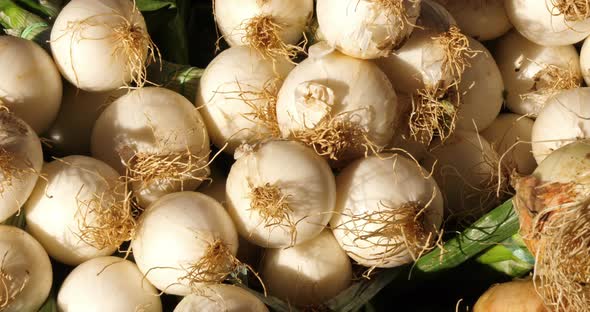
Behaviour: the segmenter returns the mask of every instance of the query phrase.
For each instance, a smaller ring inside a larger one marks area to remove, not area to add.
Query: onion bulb
[[[298,45],[312,19],[314,6],[313,0],[274,0],[270,1],[250,0],[214,0],[214,9],[215,19],[223,37],[230,46],[249,45],[261,54],[264,59],[273,59],[294,57],[304,49]]]
[[[226,187],[227,208],[241,236],[253,243],[262,247],[275,248],[287,247],[305,242],[318,235],[328,223],[335,206],[336,194],[334,177],[327,163],[310,149],[298,143],[290,141],[270,141],[257,146],[245,146],[236,155],[237,160],[233,165],[228,176]]]
[[[399,109],[395,92],[391,84],[375,64],[369,61],[356,59],[342,54],[328,47],[323,42],[310,47],[309,57],[293,69],[287,77],[278,95],[277,116],[282,136],[302,142],[314,148],[317,153],[331,160],[333,165],[337,166],[366,154],[368,150],[377,149],[386,145],[390,142],[397,127],[396,123]]]
[[[350,56],[363,59],[373,59],[388,56],[408,38],[414,27],[416,20],[420,13],[420,0],[318,0],[317,5],[317,17],[322,34],[326,41],[341,52]]]
[[[562,90],[571,89],[579,87],[582,81],[582,74],[580,68],[580,59],[574,46],[570,45],[558,46],[544,46],[538,45],[526,39],[516,31],[512,31],[498,40],[495,50],[495,59],[502,74],[507,94],[506,100],[508,108],[513,112],[535,118],[549,98],[553,97]]]
[[[144,277],[157,288],[167,294],[186,296],[205,283],[215,283],[222,282],[228,275],[236,270],[237,261],[235,257],[238,247],[238,236],[231,219],[221,204],[210,197],[196,192],[180,192],[166,195],[157,200],[147,208],[140,218],[138,228],[131,244],[135,260]]]
[[[436,183],[429,173],[416,162],[399,155],[382,154],[358,160],[346,167],[337,177],[337,211],[330,223],[339,244],[350,256],[361,265],[372,268],[379,267],[387,268],[399,266],[408,263],[430,248],[432,243],[437,239],[437,232],[443,221],[443,198]]]
[[[320,235],[309,241],[288,249],[267,249],[260,267],[260,273],[264,283],[270,295],[277,297],[297,307],[304,307],[318,305],[334,297],[347,288],[352,282],[352,269],[350,260],[334,238],[333,234],[328,230],[324,230]]]
[[[115,100],[129,91],[121,88],[113,91],[99,92],[87,92],[76,88],[67,82],[64,86],[64,91],[62,104],[56,120],[45,134],[46,137],[51,140],[50,152],[54,155],[58,156],[79,155],[90,155],[90,140],[93,126],[96,120],[104,109]]]
[[[37,312],[48,296],[51,288],[53,277],[51,264],[48,255],[40,244],[30,235],[24,231],[16,227],[0,225],[0,310],[4,312]]]
[[[420,29],[416,29],[406,44],[393,55],[378,61],[380,67],[394,84],[398,92],[412,94],[412,109],[408,123],[411,137],[428,145],[437,137],[443,142],[457,129],[471,129],[475,125],[481,130],[487,128],[499,113],[503,102],[502,92],[504,87],[501,75],[497,65],[488,50],[479,42],[465,35],[450,21],[436,22],[420,18],[419,23],[426,25]]]
[[[179,94],[163,88],[147,87],[130,92],[109,105],[96,121],[91,138],[92,155],[112,166],[122,175],[126,175],[140,204],[144,208],[163,195],[183,190],[194,190],[210,174],[207,167],[210,150],[208,133],[200,114],[186,98]]]
[[[580,65],[582,73],[583,76],[586,83],[586,85],[590,85],[590,45],[589,40],[585,40],[580,52]]]
[[[138,86],[143,86],[146,79],[146,63],[148,56],[153,58],[157,50],[150,39],[143,17],[132,1],[124,0],[99,0],[95,1],[77,0],[72,0],[61,10],[52,28],[50,43],[52,52],[58,67],[62,74],[70,83],[83,90],[96,92],[112,90],[128,85],[133,82]]]
[[[509,18],[516,30],[529,40],[537,44],[545,46],[559,46],[573,44],[583,40],[590,34],[590,8],[585,0],[580,1],[562,0],[505,0],[505,8]]]
[[[474,307],[474,312],[545,312],[549,311],[544,305],[542,299],[537,293],[532,280],[516,280],[508,282],[494,285],[487,290],[478,300]]]
[[[125,197],[124,189],[118,181],[119,175],[115,170],[99,160],[84,156],[70,156],[45,164],[42,171],[44,178],[39,179],[31,196],[25,205],[27,229],[43,246],[52,258],[69,265],[76,265],[93,258],[112,254],[125,241],[131,238],[135,224],[129,204]]]
[[[14,113],[28,124],[39,134],[47,130],[57,116],[62,98],[62,81],[58,70],[50,55],[34,42],[11,36],[0,36],[0,66],[2,73],[0,80],[0,106],[5,108]]]
[[[532,134],[532,152],[538,164],[552,152],[565,145],[579,139],[590,138],[590,121],[587,116],[590,116],[590,107],[587,100],[590,96],[590,88],[584,87],[561,92],[549,100],[539,114],[534,124]]]
[[[224,151],[232,155],[236,148],[243,143],[248,143],[252,144],[265,138],[279,135],[278,123],[276,119],[276,100],[278,91],[284,78],[294,66],[291,62],[284,58],[273,61],[264,58],[253,49],[244,46],[230,48],[222,52],[209,64],[200,80],[200,87],[197,95],[196,104],[202,114],[212,141],[217,147],[222,148],[227,143]]]
[[[66,278],[60,288],[57,299],[57,305],[60,312],[97,312],[101,311],[118,312],[140,311],[145,312],[162,312],[162,305],[157,290],[148,282],[144,279],[142,274],[133,262],[115,257],[102,257],[87,261],[76,267]]]
[[[29,197],[34,188],[43,165],[43,155],[40,141],[36,133],[24,121],[12,114],[4,110],[0,110],[0,220],[1,223],[17,212]]]
[[[534,121],[524,116],[513,114],[501,114],[481,135],[490,143],[494,149],[500,156],[499,162],[510,172],[515,169],[518,174],[527,175],[533,172],[537,165],[532,153],[531,137]]]
[[[498,176],[499,157],[491,146],[489,142],[474,132],[458,131],[442,145],[438,144],[424,161],[424,167],[429,168],[435,168],[434,177],[440,187],[445,199],[445,211],[448,216],[460,222],[471,223],[497,204],[498,200],[496,195],[499,187],[501,191],[506,190],[507,185],[503,175]]]
[[[269,311],[262,301],[246,290],[237,286],[222,284],[213,284],[209,285],[205,285],[197,289],[195,293],[185,297],[175,308],[173,312],[194,312],[198,311],[219,312],[267,312]]]
[[[477,40],[484,41],[494,39],[500,37],[512,28],[511,24],[506,13],[504,5],[504,0],[435,0],[444,5],[444,6],[453,16],[457,20],[458,26],[462,29],[464,33],[472,37]]]

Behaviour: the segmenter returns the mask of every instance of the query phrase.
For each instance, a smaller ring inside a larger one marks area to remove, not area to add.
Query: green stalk
[[[183,95],[192,102],[195,100],[200,79],[204,73],[204,69],[193,67],[186,65],[181,65],[165,61],[160,62],[148,66],[148,80],[152,83],[172,90]]]
[[[517,234],[489,249],[477,257],[474,261],[488,266],[495,270],[512,277],[520,277],[531,271],[534,267],[535,260],[534,256],[530,253],[520,235]]]
[[[5,28],[5,32],[10,35],[26,39],[35,41],[46,48],[50,32],[50,27],[47,21],[37,15],[27,11],[11,0],[0,0],[0,24]]]
[[[453,268],[459,265],[495,245],[509,238],[517,233],[519,229],[519,222],[518,217],[513,208],[512,200],[510,199],[485,215],[460,234],[446,242],[442,247],[438,247],[418,260],[415,265],[415,269],[422,272],[435,272]]]
[[[62,0],[15,0],[20,4],[26,8],[51,20],[55,19],[61,9],[63,2]]]

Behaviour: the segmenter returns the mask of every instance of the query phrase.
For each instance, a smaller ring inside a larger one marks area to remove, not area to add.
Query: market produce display
[[[332,311],[339,312],[410,311],[464,311],[487,312],[590,311],[590,87],[590,0],[0,0],[0,162],[0,312],[63,312]]]

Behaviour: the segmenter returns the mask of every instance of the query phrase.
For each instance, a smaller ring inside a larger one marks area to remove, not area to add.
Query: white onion
[[[278,128],[276,121],[276,96],[284,78],[294,66],[291,62],[284,58],[272,60],[266,59],[252,48],[241,46],[227,49],[217,56],[209,64],[200,80],[200,86],[196,100],[196,105],[200,110],[213,144],[220,148],[227,144],[229,145],[223,150],[231,155],[241,143],[253,143],[270,136],[277,136]]]
[[[309,58],[303,61],[289,73],[278,95],[277,114],[280,129],[283,136],[305,141],[326,157],[342,162],[364,155],[366,151],[364,144],[384,146],[390,142],[397,127],[396,123],[399,109],[395,92],[383,72],[372,62],[353,58],[342,54],[319,43],[310,48]],[[321,136],[329,142],[324,147],[314,137]],[[336,123],[352,123],[338,128]],[[339,132],[340,137],[331,136],[333,132]],[[346,147],[336,147],[341,143]],[[326,135],[323,130],[329,130]]]
[[[270,248],[286,247],[307,241],[318,235],[329,222],[336,200],[336,193],[334,177],[327,163],[312,150],[298,143],[290,141],[270,141],[243,151],[241,155],[237,154],[237,160],[232,166],[227,181],[226,190],[227,208],[241,236],[259,246]]]
[[[2,73],[0,80],[0,105],[4,106],[26,122],[39,134],[44,132],[56,118],[62,98],[62,81],[58,70],[50,55],[34,42],[27,40],[10,36],[0,36],[0,66]]]
[[[53,279],[51,263],[47,254],[43,248],[34,238],[24,231],[16,227],[0,225],[0,253],[1,257],[0,266],[0,304],[0,310],[4,312],[37,312],[49,295]]]
[[[194,287],[203,283],[220,282],[231,272],[233,263],[238,247],[238,239],[236,231],[231,219],[221,204],[210,197],[196,192],[180,192],[163,196],[147,208],[140,218],[139,225],[131,245],[136,263],[143,274],[156,288],[168,294],[185,296],[191,293]],[[214,264],[206,263],[214,260]]]
[[[337,295],[352,283],[352,270],[350,260],[329,230],[325,230],[317,237],[307,242],[288,249],[268,249],[261,264],[260,273],[264,283],[270,295],[280,298],[292,305],[302,307],[321,304]]]
[[[295,45],[301,40],[313,14],[313,0],[274,0],[270,1],[250,0],[214,0],[214,9],[215,19],[223,37],[231,46],[242,45],[252,45],[256,48],[263,50],[274,47],[263,45],[264,39],[272,38],[288,45]],[[276,31],[276,37],[267,33],[256,33],[254,29],[271,32]],[[270,23],[278,25],[278,27],[267,27]]]
[[[186,98],[179,94],[163,88],[149,87],[133,91],[120,98],[106,108],[97,120],[92,133],[91,146],[93,156],[106,162],[123,175],[127,173],[140,204],[145,207],[165,194],[185,190],[194,190],[208,175],[207,163],[210,150],[208,134],[200,114]]]
[[[65,83],[62,104],[56,120],[44,135],[51,140],[51,146],[50,150],[53,155],[63,156],[74,155],[85,155],[90,154],[90,140],[93,126],[96,120],[104,109],[115,100],[130,91],[123,89],[118,89],[113,91],[99,92],[87,92],[76,88],[70,84]]]
[[[515,114],[500,114],[492,124],[492,125],[485,130],[481,134],[492,146],[497,153],[501,156],[500,163],[510,171],[514,168],[518,174],[525,175],[531,174],[537,165],[532,153],[531,137],[534,121],[524,116]]]
[[[390,55],[395,48],[400,46],[412,32],[417,18],[420,13],[420,0],[414,1],[410,0],[394,1],[348,0],[318,0],[317,5],[317,15],[319,26],[324,37],[330,45],[335,47],[342,53],[355,57],[365,59],[373,59]]]
[[[37,135],[24,121],[12,114],[5,111],[0,111],[0,196],[0,222],[4,221],[17,212],[25,202],[33,190],[43,165],[43,155],[40,141]]]
[[[120,312],[140,311],[145,312],[162,312],[162,305],[157,290],[148,282],[144,278],[142,274],[133,262],[115,257],[102,257],[87,261],[76,267],[66,278],[60,288],[57,299],[57,305],[60,312],[97,312],[101,311]]]
[[[534,124],[532,134],[532,147],[533,155],[539,165],[545,157],[553,151],[573,141],[580,139],[590,138],[590,105],[587,104],[590,97],[590,88],[584,87],[561,92],[549,100],[539,114]]]
[[[175,308],[173,312],[195,312],[199,311],[218,312],[269,312],[264,303],[246,290],[237,286],[222,284],[213,284],[200,287],[195,293],[185,297]]]
[[[42,171],[44,178],[39,179],[31,196],[25,205],[27,229],[43,246],[52,258],[69,265],[76,265],[93,258],[112,254],[127,237],[103,237],[104,232],[94,232],[98,228],[108,227],[114,225],[99,223],[100,217],[112,212],[114,216],[124,215],[129,207],[123,205],[123,194],[117,190],[119,176],[115,170],[99,160],[84,156],[70,156],[45,164]],[[102,244],[101,239],[113,239],[114,241]],[[127,226],[132,230],[133,221],[128,221],[132,224]]]
[[[427,250],[436,239],[437,232],[443,221],[443,198],[436,183],[426,170],[410,159],[399,155],[382,154],[355,161],[344,169],[337,177],[337,210],[330,224],[339,243],[349,256],[362,265],[368,267],[396,267],[412,261],[422,250]]]
[[[580,52],[580,65],[583,76],[587,86],[590,84],[590,45],[589,40],[585,40]]]
[[[72,0],[61,10],[52,28],[50,43],[54,57],[59,69],[64,77],[78,88],[88,91],[106,91],[115,89],[129,84],[132,80],[141,85],[145,82],[145,64],[148,54],[153,48],[143,17],[132,1],[124,0]]]
[[[579,7],[567,0],[505,0],[505,8],[511,22],[518,31],[529,40],[537,44],[547,46],[557,46],[573,44],[582,40],[590,34],[590,20],[587,14],[583,12],[588,8]],[[570,6],[570,10],[581,9],[580,18],[568,15],[567,19],[563,13],[555,4],[567,5]],[[581,4],[582,7],[588,4]]]
[[[442,145],[438,145],[431,151],[431,155],[424,162],[424,168],[431,168],[436,165],[434,175],[437,182],[445,199],[445,210],[447,215],[468,221],[476,219],[495,206],[497,202],[496,194],[499,177],[497,175],[499,157],[487,141],[474,132],[458,131]]]
[[[494,39],[500,37],[512,28],[511,24],[506,13],[504,5],[504,0],[437,0],[453,15],[461,29],[468,35],[478,40],[484,41]]]
[[[570,45],[558,46],[544,46],[538,45],[526,39],[516,31],[512,31],[498,40],[495,49],[495,59],[502,74],[507,94],[506,100],[508,108],[515,113],[535,118],[548,99],[565,88],[574,88],[580,84],[582,80],[578,54],[574,46]]]

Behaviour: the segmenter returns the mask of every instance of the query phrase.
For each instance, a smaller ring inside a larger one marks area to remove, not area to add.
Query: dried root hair
[[[137,219],[142,210],[134,203],[131,191],[127,189],[127,184],[123,181],[112,188],[99,194],[92,194],[92,198],[88,200],[83,200],[76,196],[78,205],[79,227],[80,232],[79,237],[86,244],[100,250],[108,248],[118,248],[123,242],[131,240],[134,237],[137,226]],[[121,187],[125,189],[121,192],[117,189]]]
[[[393,32],[389,30],[388,38],[379,44],[379,49],[384,50],[393,50],[402,45],[405,38],[400,37],[399,34],[404,32],[409,27],[416,27],[410,16],[409,16],[404,3],[413,3],[418,1],[412,0],[407,1],[401,0],[367,0],[367,2],[376,4],[387,15],[400,20],[400,27]],[[388,22],[392,23],[396,21],[390,19]]]
[[[380,151],[384,148],[377,145],[371,141],[368,131],[360,125],[359,116],[351,112],[346,112],[333,116],[328,114],[319,122],[315,126],[311,127],[306,126],[302,129],[292,131],[291,138],[306,145],[312,147],[317,154],[328,159],[335,165],[347,161],[347,154],[358,152],[362,152],[367,156],[372,153]]]
[[[5,110],[0,110],[0,191],[0,197],[8,189],[12,187],[14,183],[22,179],[25,175],[32,174],[40,174],[33,169],[33,165],[29,159],[25,159],[19,158],[10,150],[12,145],[19,140],[25,138],[29,133],[27,126],[13,114]]]
[[[369,242],[370,248],[379,247],[385,247],[385,251],[375,254],[368,258],[362,255],[354,254],[358,257],[370,261],[377,261],[376,265],[372,266],[363,273],[363,277],[369,278],[378,267],[389,262],[388,258],[399,256],[404,257],[406,251],[414,261],[433,249],[440,237],[438,228],[426,229],[425,216],[426,211],[436,196],[436,189],[433,189],[433,194],[429,202],[425,203],[415,202],[409,202],[394,206],[388,203],[380,202],[376,211],[366,213],[349,215],[344,212],[342,215],[350,219],[336,227],[335,230],[340,229],[353,234],[355,238],[350,247],[359,247],[358,242]],[[366,223],[377,228],[369,231],[365,228]]]
[[[553,16],[558,16],[563,15],[567,22],[573,22],[587,20],[590,16],[590,1],[586,0],[551,0],[551,4],[553,7],[553,9],[548,8]]]
[[[249,181],[250,195],[249,193],[250,202],[250,206],[249,210],[256,212],[261,217],[263,226],[270,229],[278,228],[287,231],[291,236],[291,241],[290,246],[296,245],[297,237],[297,224],[302,220],[296,220],[292,218],[293,210],[290,206],[289,201],[290,196],[282,191],[280,187],[274,184],[268,183],[260,185],[255,185]]]
[[[2,311],[10,306],[23,291],[27,285],[29,280],[29,274],[27,271],[24,279],[20,283],[16,281],[16,277],[6,271],[4,267],[4,263],[9,251],[7,251],[3,256],[1,265],[0,266],[0,311]]]
[[[520,232],[528,248],[535,256],[535,287],[547,307],[556,311],[584,311],[590,304],[590,259],[588,255],[590,251],[590,209],[589,204],[590,194],[587,181],[575,179],[567,183],[553,182],[544,182],[533,176],[521,178],[516,185],[517,195],[514,200],[515,208],[518,213],[520,222]]]
[[[202,156],[196,155],[192,153],[189,148],[180,152],[168,152],[156,154],[141,152],[136,152],[126,146],[119,154],[133,154],[129,157],[121,157],[127,159],[124,163],[126,170],[126,176],[127,182],[139,183],[140,190],[147,187],[152,183],[156,183],[162,181],[173,182],[177,182],[183,185],[186,181],[191,180],[203,181],[207,180],[210,172],[209,166],[215,157],[209,160],[209,154]]]
[[[573,89],[581,87],[582,77],[578,75],[572,67],[564,68],[549,64],[544,64],[542,69],[533,76],[534,83],[529,92],[521,95],[521,99],[530,99],[534,100],[538,99],[539,102],[546,102],[548,97],[554,96],[560,91]]]
[[[69,22],[63,35],[54,40],[57,41],[68,35],[72,35],[72,43],[70,47],[70,59],[73,59],[73,42],[85,40],[111,40],[117,44],[113,49],[112,55],[120,55],[124,57],[127,65],[125,75],[129,74],[131,77],[131,84],[137,88],[141,88],[150,83],[147,76],[147,68],[152,63],[161,62],[161,55],[159,50],[151,38],[147,30],[142,29],[140,25],[131,21],[120,13],[113,12],[108,14],[99,14],[80,20]],[[103,27],[108,29],[112,34],[102,37],[88,37],[84,36],[84,30],[91,27]],[[103,17],[114,17],[120,19],[120,22],[115,26],[103,23],[99,19]],[[80,81],[73,61],[70,67],[74,73],[76,83]],[[133,13],[138,9],[133,2]],[[128,88],[132,85],[126,84],[125,87]]]
[[[203,284],[220,283],[228,278],[237,283],[241,282],[238,276],[244,272],[252,272],[258,279],[262,285],[266,297],[266,290],[262,281],[254,270],[250,266],[239,261],[232,253],[228,246],[221,240],[217,239],[209,243],[204,256],[198,261],[185,268],[186,274],[179,279],[178,283],[187,282],[193,293],[198,293]]]
[[[283,58],[291,61],[301,54],[306,54],[305,49],[308,43],[307,35],[303,32],[303,39],[300,44],[296,45],[285,43],[281,37],[281,31],[290,25],[285,25],[278,22],[271,15],[259,15],[248,20],[242,23],[240,30],[245,32],[244,43],[252,47],[266,59],[269,59],[274,61]]]
[[[447,32],[443,33],[438,36],[431,38],[436,41],[444,48],[444,57],[442,61],[442,66],[443,72],[447,72],[453,77],[454,83],[458,84],[461,81],[464,70],[471,66],[470,60],[482,52],[471,49],[468,37],[463,34],[457,26],[452,25]]]
[[[409,120],[409,134],[413,139],[426,145],[430,145],[435,138],[439,138],[442,145],[455,131],[458,113],[460,97],[456,85],[446,87],[442,87],[438,84],[434,86],[427,86],[412,95],[412,109]]]
[[[258,131],[255,133],[255,141],[259,141],[268,138],[280,138],[280,131],[277,117],[276,106],[278,93],[282,80],[278,78],[271,78],[263,84],[262,88],[257,88],[236,81],[237,90],[224,92],[218,91],[217,93],[225,94],[227,99],[235,99],[243,101],[252,111],[241,116],[267,131],[259,131],[256,129],[248,129],[248,131]]]

